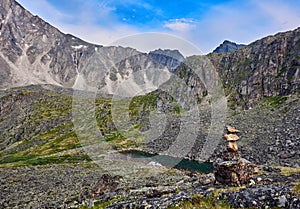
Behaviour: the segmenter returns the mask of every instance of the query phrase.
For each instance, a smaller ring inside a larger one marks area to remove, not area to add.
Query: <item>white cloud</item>
[[[182,19],[169,20],[166,24],[165,22],[164,27],[170,29],[174,31],[182,32],[186,32],[185,33],[195,28],[195,24],[193,20],[188,19],[184,18],[180,18]]]
[[[299,7],[293,7],[293,5],[289,4],[285,1],[272,1],[268,0],[262,1],[255,0],[254,2],[255,2],[259,9],[267,15],[270,17],[273,22],[273,24],[277,29],[282,30],[288,30],[299,26],[300,22],[300,11]]]
[[[141,29],[134,26],[131,26],[123,22],[118,22],[114,17],[113,13],[115,9],[104,2],[97,4],[101,11],[101,14],[94,14],[95,10],[91,8],[92,5],[96,5],[89,2],[81,5],[81,12],[76,14],[77,22],[75,23],[65,21],[63,14],[50,5],[46,0],[40,0],[38,4],[34,3],[30,0],[21,0],[23,5],[32,12],[39,15],[63,32],[72,34],[86,41],[97,44],[106,46],[111,45],[118,45],[126,47],[127,46],[135,48],[140,51],[147,52],[160,48],[165,49],[178,49],[185,55],[199,54],[199,50],[191,44],[184,40],[180,40],[180,38],[155,31],[158,33],[146,33]],[[187,24],[178,30],[182,32],[185,26],[185,29],[192,28],[193,20],[185,19],[172,20],[178,23]],[[107,23],[103,26],[94,22],[99,18],[103,22]],[[146,5],[140,5],[149,10],[151,5],[144,4]],[[49,15],[51,14],[56,14],[56,17]],[[83,0],[77,0],[81,2]]]
[[[112,42],[121,37],[137,33],[140,31],[134,27],[118,22],[113,14],[115,8],[110,6],[104,1],[99,3],[98,1],[92,0],[88,1],[82,0],[77,0],[77,3],[81,4],[79,13],[74,12],[72,15],[67,15],[58,10],[45,0],[34,1],[30,0],[19,0],[20,4],[33,13],[38,15],[45,20],[63,32],[72,34],[86,41],[101,45],[107,45]],[[98,21],[103,22],[103,26],[96,22]]]
[[[62,20],[67,21],[71,20],[73,17],[65,14],[55,8],[45,0],[31,1],[33,0],[17,0],[20,4],[30,11],[33,15],[37,15],[39,16],[48,22],[52,24],[56,24],[58,22]]]

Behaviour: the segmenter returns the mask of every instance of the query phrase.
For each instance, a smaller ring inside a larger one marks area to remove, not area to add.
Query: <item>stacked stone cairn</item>
[[[258,167],[247,160],[241,157],[241,153],[238,149],[237,142],[239,139],[238,135],[237,135],[240,131],[230,126],[226,126],[227,133],[223,136],[227,141],[227,149],[222,152],[219,158],[214,162],[215,178],[218,183],[230,185],[235,186],[239,186],[248,183],[254,174],[258,172]]]

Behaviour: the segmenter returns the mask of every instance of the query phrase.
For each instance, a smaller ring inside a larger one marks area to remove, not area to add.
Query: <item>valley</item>
[[[268,36],[247,45],[240,45],[225,40],[213,53],[184,57],[177,49],[158,49],[145,53],[129,47],[96,45],[84,41],[72,35],[63,33],[37,16],[33,15],[14,0],[0,0],[0,182],[0,208],[286,208],[300,208],[300,148],[300,28]],[[223,137],[227,124],[240,130],[239,151],[244,160],[256,164],[259,171],[245,185],[224,185],[216,180],[214,166],[227,146]]]

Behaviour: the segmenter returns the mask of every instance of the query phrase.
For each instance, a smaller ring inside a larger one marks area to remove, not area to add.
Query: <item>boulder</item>
[[[114,177],[109,174],[103,174],[100,178],[96,185],[96,186],[92,195],[93,196],[97,195],[101,195],[108,192],[108,193],[113,192],[115,191],[119,183],[117,182],[118,176]]]
[[[240,158],[236,160],[228,160],[224,161],[223,159],[219,158],[218,158],[214,164],[215,174],[216,181],[220,183],[225,184],[236,186],[237,186],[248,183],[253,176],[258,170],[257,166],[255,165],[243,158]]]

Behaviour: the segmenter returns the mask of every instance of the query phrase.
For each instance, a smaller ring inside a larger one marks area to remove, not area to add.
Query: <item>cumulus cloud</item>
[[[184,18],[182,18],[178,19],[170,20],[164,24],[164,27],[170,29],[174,31],[183,32],[187,32],[194,28],[195,28],[195,24],[193,20]]]
[[[18,0],[25,8],[31,11],[34,15],[38,15],[42,18],[47,21],[55,27],[65,33],[69,33],[79,37],[84,40],[97,44],[103,45],[107,45],[119,38],[125,36],[134,34],[139,32],[139,30],[133,26],[127,25],[117,21],[117,19],[113,13],[116,9],[105,1],[89,0],[90,1],[82,0],[76,0],[81,5],[78,12],[74,11],[69,14],[63,12],[59,10],[54,7],[46,0],[33,1],[31,0]]]

